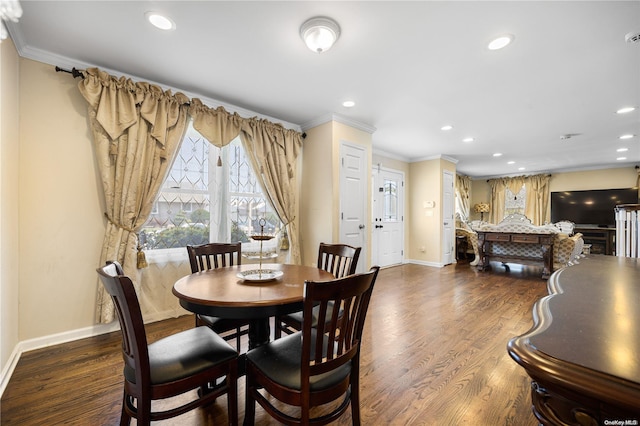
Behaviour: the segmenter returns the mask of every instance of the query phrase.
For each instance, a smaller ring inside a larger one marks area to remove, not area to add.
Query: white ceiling
[[[443,156],[457,160],[458,172],[477,177],[630,166],[640,164],[640,110],[624,115],[614,113],[620,106],[640,106],[640,43],[625,43],[625,34],[640,31],[640,1],[410,1],[361,1],[355,2],[305,1],[21,1],[23,14],[18,23],[7,25],[21,56],[56,65],[81,68],[90,66],[152,82],[302,126],[332,115],[372,128],[374,151],[407,162]],[[318,15],[332,16],[341,26],[342,34],[334,48],[320,55],[309,51],[299,37],[299,27],[306,19]],[[144,13],[150,10],[166,12],[176,23],[176,30],[164,33],[145,22]],[[493,37],[507,32],[516,36],[513,44],[500,51],[490,51],[485,47]],[[349,98],[357,104],[349,110],[340,104]],[[617,137],[630,132],[637,137],[623,142]],[[572,133],[580,135],[563,141],[561,135]],[[446,123],[455,126],[451,131],[439,130]],[[615,151],[623,146],[630,149],[623,155]],[[461,142],[467,135],[476,139],[471,143]]]

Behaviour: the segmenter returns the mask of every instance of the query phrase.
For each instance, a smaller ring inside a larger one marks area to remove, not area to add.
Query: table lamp
[[[481,214],[481,221],[485,221],[484,220],[483,216],[486,211],[487,214],[490,210],[490,207],[488,203],[481,202],[474,205],[474,211]]]

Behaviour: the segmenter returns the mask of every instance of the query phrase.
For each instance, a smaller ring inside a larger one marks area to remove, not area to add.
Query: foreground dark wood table
[[[179,298],[181,306],[194,313],[232,319],[250,319],[249,332],[249,347],[253,348],[268,342],[270,337],[269,318],[276,315],[281,315],[302,310],[303,303],[304,280],[319,281],[330,280],[334,278],[332,274],[319,268],[300,265],[278,264],[263,264],[261,268],[282,271],[284,275],[276,280],[260,282],[247,282],[237,277],[238,272],[258,269],[258,265],[246,264],[214,269],[196,273],[183,277],[175,283],[172,290],[174,295]]]
[[[508,342],[508,351],[512,358],[525,369],[532,380],[531,394],[534,414],[543,425],[579,424],[584,425],[640,425],[640,259],[598,255],[590,255],[578,264],[555,272],[548,281],[549,295],[539,300],[534,307],[534,326],[525,334]]]

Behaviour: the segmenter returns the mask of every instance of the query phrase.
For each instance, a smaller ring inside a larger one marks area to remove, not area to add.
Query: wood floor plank
[[[524,372],[507,354],[506,345],[509,339],[528,330],[532,324],[532,304],[547,293],[545,281],[540,280],[540,268],[512,266],[508,272],[498,264],[489,272],[480,272],[466,263],[440,268],[415,265],[404,265],[381,270],[375,287],[364,332],[361,362],[361,412],[363,425],[507,425],[532,426],[538,424],[531,412],[529,380]],[[23,354],[1,399],[0,421],[2,425],[114,425],[118,423],[122,396],[122,366],[119,331],[34,351]],[[167,425],[210,425],[226,423],[226,396],[211,406],[156,424]],[[193,316],[184,316],[147,325],[149,340],[153,341],[165,335],[193,327]],[[276,424],[258,407],[256,425]],[[239,415],[244,416],[244,378],[239,383]],[[349,411],[335,425],[352,424]]]

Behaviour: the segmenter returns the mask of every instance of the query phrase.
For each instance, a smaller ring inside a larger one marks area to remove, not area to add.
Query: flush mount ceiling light
[[[491,50],[498,50],[503,48],[510,44],[514,40],[514,36],[510,34],[505,34],[498,37],[491,41],[488,45],[488,49]]]
[[[347,108],[350,108],[355,106],[355,102],[351,100],[347,100],[343,102],[342,105]]]
[[[503,155],[504,154],[497,152],[499,153],[495,153],[494,152],[493,157],[499,157]]]
[[[462,141],[466,143],[473,142],[474,140],[474,138],[470,137],[468,137],[462,140]]]
[[[340,35],[340,28],[336,21],[327,17],[314,17],[303,23],[300,29],[300,35],[303,40],[309,49],[317,53],[321,53],[329,50],[338,39]]]
[[[453,126],[449,125],[444,125],[446,126],[441,127],[441,130],[446,131],[453,129]]]
[[[145,13],[146,19],[154,26],[159,29],[164,30],[172,30],[176,28],[175,22],[169,18],[159,13],[150,11]]]

